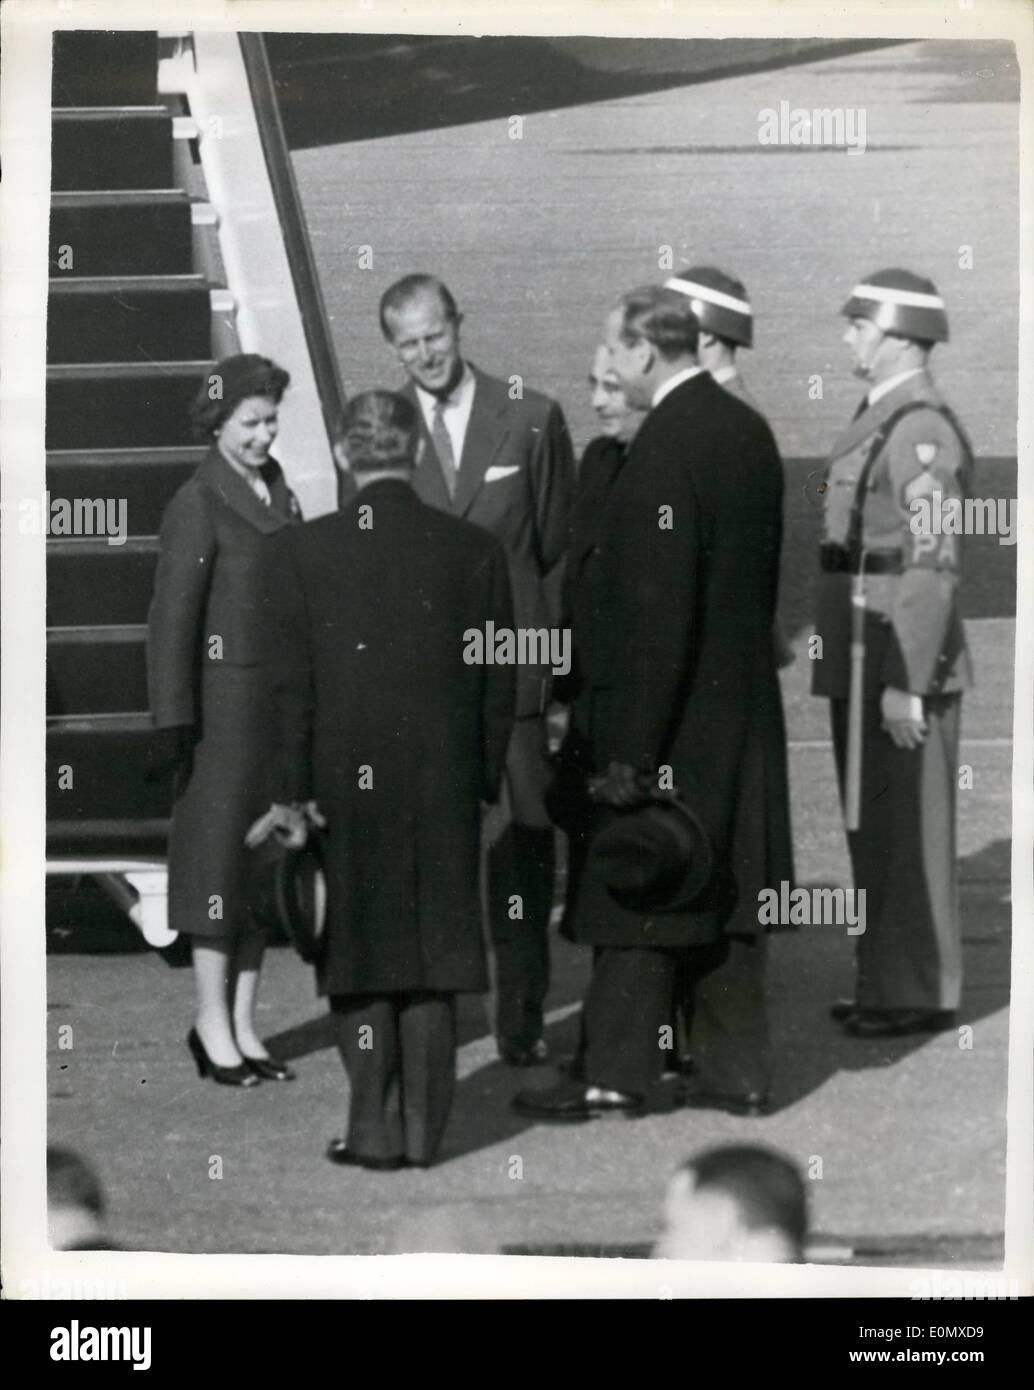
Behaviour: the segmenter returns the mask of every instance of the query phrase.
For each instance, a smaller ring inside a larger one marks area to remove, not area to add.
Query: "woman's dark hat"
[[[313,833],[305,847],[298,849],[286,848],[274,835],[252,852],[252,878],[254,911],[263,924],[283,934],[304,961],[314,964],[318,962],[323,951],[326,913],[326,886],[323,872],[322,841],[318,833]]]
[[[232,414],[241,401],[251,396],[270,396],[279,402],[290,382],[290,374],[270,359],[255,353],[243,353],[224,358],[216,364],[202,382],[191,408],[191,419],[196,434],[203,439],[212,436],[226,418]]]
[[[709,883],[713,868],[713,853],[709,838],[699,819],[682,800],[674,797],[652,800],[648,805],[619,813],[599,830],[590,845],[588,867],[605,886],[615,902],[628,910],[642,912],[674,912],[690,908]]]

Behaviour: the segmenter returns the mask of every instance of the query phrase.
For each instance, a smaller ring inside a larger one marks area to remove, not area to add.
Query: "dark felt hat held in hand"
[[[628,910],[646,912],[674,912],[690,908],[710,881],[713,865],[713,851],[706,831],[693,811],[677,797],[653,800],[645,806],[619,813],[599,830],[589,849],[589,864],[617,903]]]

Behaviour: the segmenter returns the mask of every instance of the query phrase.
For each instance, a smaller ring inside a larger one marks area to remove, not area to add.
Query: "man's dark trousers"
[[[769,1039],[765,996],[766,934],[751,937],[730,934],[712,945],[691,946],[680,955],[676,973],[676,1033],[680,1024],[686,1029],[682,1041],[692,1061],[695,1081],[701,1090],[728,1096],[765,1095],[770,1087]]]
[[[349,1148],[366,1157],[389,1158],[404,1156],[412,1163],[427,1164],[435,1158],[451,1108],[455,1081],[456,1030],[454,993],[416,991],[385,996],[333,995],[330,1000],[338,1049],[349,1078],[351,1092],[348,1131]]]
[[[496,1035],[503,1044],[530,1049],[544,1034],[544,1005],[550,981],[549,928],[552,905],[555,861],[555,833],[544,807],[545,789],[551,774],[547,756],[545,725],[542,716],[518,718],[514,727],[504,779],[511,819],[494,842],[486,847],[487,915],[496,968]]]
[[[676,951],[634,947],[602,947],[597,951],[584,1008],[586,1038],[586,1080],[590,1085],[644,1097],[660,1080],[666,1055],[661,1046],[661,1028],[669,1022],[677,957]]]
[[[672,1052],[665,1047],[676,983],[694,999],[692,1042],[694,1071],[702,1089],[728,1095],[765,1094],[769,1087],[764,996],[765,937],[750,940],[724,938],[712,945],[697,945],[677,950],[630,948],[598,948],[584,1010],[586,1053],[585,1076],[589,1084],[643,1097],[658,1083]]]

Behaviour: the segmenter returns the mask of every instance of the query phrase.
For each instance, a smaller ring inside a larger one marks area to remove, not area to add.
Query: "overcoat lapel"
[[[200,469],[201,482],[231,509],[261,532],[272,533],[287,525],[292,518],[278,504],[280,488],[270,488],[273,504],[267,507],[214,446]]]
[[[595,475],[588,489],[576,502],[572,541],[569,553],[568,566],[571,571],[579,570],[586,559],[597,548],[599,540],[599,522],[612,487],[625,462],[627,449],[609,448],[595,463]]]

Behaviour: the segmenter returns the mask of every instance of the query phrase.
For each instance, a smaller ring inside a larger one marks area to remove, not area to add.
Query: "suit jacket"
[[[161,548],[148,620],[148,679],[150,707],[156,728],[200,724],[200,674],[208,662],[218,661],[222,667],[259,667],[264,651],[261,575],[269,538],[301,516],[298,505],[274,459],[262,470],[272,497],[268,508],[213,445],[208,457],[169,502],[161,524]]]
[[[965,499],[971,483],[971,457],[968,446],[944,417],[934,409],[917,409],[902,418],[887,438],[869,476],[863,515],[864,549],[901,552],[902,572],[866,576],[866,685],[871,697],[888,685],[924,696],[956,692],[972,685],[972,669],[957,601],[961,536],[913,533],[911,499]],[[835,443],[827,472],[824,517],[824,541],[845,545],[856,484],[878,429],[903,405],[911,401],[933,406],[943,403],[931,378],[924,371],[905,380],[856,417]],[[813,665],[813,692],[818,695],[847,698],[850,681],[851,578],[847,573],[822,573],[820,581],[817,633],[823,640],[822,658]]]
[[[487,987],[478,892],[480,802],[498,793],[513,720],[514,667],[470,664],[464,655],[469,629],[512,625],[514,616],[502,547],[481,529],[423,505],[404,481],[384,480],[365,487],[348,507],[278,536],[270,578],[269,666],[279,749],[274,798],[282,801],[315,798],[329,821],[323,847],[328,892],[327,951],[319,969],[320,988],[330,994],[399,992],[410,989],[479,990]]]
[[[716,873],[701,901],[687,912],[646,915],[620,909],[596,881],[590,859],[574,915],[575,938],[598,945],[678,946],[717,939],[723,930],[756,935],[758,893],[792,875],[785,741],[781,698],[771,646],[781,550],[783,474],[775,442],[763,418],[701,373],[671,391],[645,419],[609,496],[600,545],[607,639],[594,675],[592,745],[599,772],[615,759],[656,775],[669,765],[678,790],[702,821],[714,849]]]
[[[491,532],[502,545],[509,567],[516,626],[528,628],[552,627],[558,623],[557,605],[546,585],[565,553],[574,483],[573,454],[561,407],[545,395],[526,389],[522,400],[511,400],[507,385],[472,366],[476,387],[453,499],[449,498],[437,454],[420,411],[425,450],[414,478],[414,492],[428,505],[463,518]],[[518,669],[517,716],[541,713],[549,696],[549,667],[524,666]],[[414,386],[410,382],[403,392],[419,407]]]

